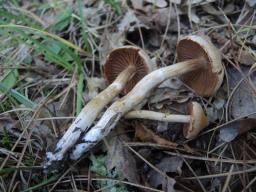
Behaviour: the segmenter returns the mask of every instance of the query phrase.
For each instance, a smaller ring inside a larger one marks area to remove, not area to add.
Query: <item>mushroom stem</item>
[[[124,118],[127,119],[145,119],[161,121],[171,122],[184,123],[189,123],[191,120],[191,116],[189,115],[183,115],[169,114],[158,112],[151,111],[147,110],[138,110],[134,111],[131,111],[125,114]]]
[[[70,147],[74,145],[79,138],[82,132],[87,131],[96,118],[106,105],[116,96],[122,91],[126,84],[129,80],[134,74],[135,70],[134,66],[130,65],[118,75],[115,81],[111,84],[104,90],[92,99],[82,110],[70,126],[69,128],[57,144],[53,152],[47,152],[47,161],[46,166],[50,166],[52,161],[58,161],[63,159],[64,155]]]
[[[198,59],[192,59],[177,63],[170,66],[164,67],[154,71],[147,75],[136,84],[135,86],[127,95],[113,103],[106,111],[96,125],[86,133],[82,140],[83,143],[78,144],[72,152],[71,155],[71,159],[78,159],[83,153],[87,151],[94,146],[106,136],[116,124],[123,115],[132,109],[137,105],[157,86],[166,79],[184,74],[198,69],[207,66],[205,59],[200,58]]]

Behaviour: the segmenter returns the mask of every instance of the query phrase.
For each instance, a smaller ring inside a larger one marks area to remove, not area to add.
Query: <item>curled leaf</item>
[[[249,131],[250,130],[256,127],[256,119],[250,118],[246,119],[244,119],[232,122],[233,123],[228,124],[222,128],[220,130],[220,136],[221,140],[225,141],[226,142],[230,142],[236,138],[238,136]]]

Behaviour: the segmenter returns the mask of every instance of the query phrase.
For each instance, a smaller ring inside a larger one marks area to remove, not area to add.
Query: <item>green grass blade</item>
[[[61,51],[63,52],[58,54],[62,55],[63,58],[67,58],[64,56],[67,55],[71,58],[72,58],[73,62],[74,60],[76,64],[80,71],[82,66],[80,57],[67,47],[67,45],[66,45],[61,42],[59,42],[50,38],[46,37],[44,37],[46,41],[54,43],[54,45],[59,47],[61,49],[59,50],[63,50]]]
[[[91,52],[91,48],[89,43],[88,40],[88,33],[87,26],[85,22],[85,19],[83,13],[83,6],[81,0],[77,0],[77,4],[79,13],[80,20],[81,30],[82,28],[81,32],[84,43],[85,49],[90,52]]]
[[[82,97],[84,86],[84,82],[83,84],[85,77],[84,79],[84,75],[81,73],[80,73],[78,82],[77,87],[76,103],[76,114],[78,115],[80,112],[82,108]]]
[[[59,178],[59,175],[55,176],[52,176],[46,180],[45,180],[42,182],[36,185],[22,191],[23,192],[33,191],[38,189],[46,185],[55,181]]]
[[[61,31],[65,29],[70,23],[72,19],[72,8],[70,7],[66,7],[66,8],[62,10],[57,14],[56,18],[56,22],[52,25],[51,24],[51,29],[54,31]]]
[[[36,104],[30,100],[20,93],[13,89],[7,87],[7,86],[0,82],[0,91],[5,94],[9,97],[15,98],[18,102],[24,105],[29,108],[35,108],[36,106]]]
[[[33,34],[36,34],[40,36],[40,34],[54,39],[68,46],[69,47],[74,49],[86,55],[88,55],[88,53],[84,51],[84,50],[72,43],[54,34],[49,33],[43,30],[38,29],[21,25],[7,24],[5,25],[0,25],[0,28],[7,29],[21,29],[21,30],[33,32]]]
[[[46,45],[30,36],[31,35],[28,35],[22,31],[18,30],[15,31],[17,31],[21,34],[24,39],[23,40],[24,44],[25,43],[32,48],[34,48],[38,53],[42,54],[50,61],[55,63],[59,65],[65,69],[69,71],[71,71],[73,67],[72,66],[71,64],[64,59],[59,55],[55,53],[52,49],[46,46]],[[54,41],[50,43],[54,43],[52,44],[56,43]]]
[[[23,14],[14,15],[9,12],[4,10],[5,9],[0,6],[0,18],[1,24],[7,24],[13,21],[14,20],[18,23],[25,25],[28,25],[35,28],[41,28],[41,26],[37,24],[34,23],[31,19],[27,17]],[[17,13],[17,10],[16,11]]]
[[[15,98],[19,103],[21,103],[27,107],[32,108],[33,108],[37,105],[23,95],[11,88],[16,84],[18,77],[18,70],[16,69],[11,69],[13,70],[9,70],[0,81],[0,92],[7,95],[9,97]]]
[[[119,3],[117,0],[105,0],[106,3],[111,5],[111,6],[114,10],[118,16],[122,15],[122,11]]]
[[[2,79],[0,79],[0,82],[7,86],[8,88],[12,88],[16,83],[18,79],[18,70],[16,69],[10,69],[12,70],[8,70],[7,73],[6,71]]]
[[[25,167],[14,167],[4,168],[0,170],[0,175],[2,175],[14,172],[18,170],[20,171],[21,170],[29,170],[38,169],[42,169],[42,168],[35,166],[27,166]]]

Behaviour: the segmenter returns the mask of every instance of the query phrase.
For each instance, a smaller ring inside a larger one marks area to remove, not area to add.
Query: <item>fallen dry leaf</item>
[[[167,88],[176,89],[180,89],[183,84],[182,81],[177,78],[171,78],[173,79],[169,79],[165,81],[158,86],[160,88]]]
[[[153,104],[158,104],[164,101],[168,103],[168,102],[175,103],[175,102],[180,103],[184,103],[190,99],[193,95],[192,94],[187,92],[185,88],[174,89],[170,88],[157,88],[152,94],[149,99],[148,103]]]
[[[92,78],[88,77],[90,78],[86,78],[87,82],[87,86],[88,90],[87,92],[85,101],[89,101],[90,100],[97,95],[100,91],[101,90],[102,90],[106,87],[106,83],[104,79],[103,78],[91,77]]]
[[[203,10],[211,15],[223,15],[223,13],[227,14],[225,15],[232,14],[235,9],[235,8],[234,4],[230,3],[225,6],[224,9],[220,9],[216,7],[209,3],[205,3],[207,4],[203,4],[202,7]]]
[[[175,146],[176,148],[177,144],[162,138],[154,133],[154,132],[147,128],[143,124],[139,123],[137,123],[135,127],[135,137],[141,140],[142,141],[148,142],[152,142],[156,143],[160,145]]]
[[[226,101],[227,100],[221,97],[216,97],[214,101],[211,106],[206,107],[206,111],[209,122],[216,122],[216,120],[221,120],[223,118]]]
[[[120,22],[117,26],[119,31],[121,32],[130,31],[134,31],[135,27],[142,27],[149,28],[137,18],[133,10],[130,9],[129,8]]]
[[[123,32],[114,32],[112,33],[106,32],[102,35],[101,40],[101,45],[99,49],[101,53],[101,65],[104,65],[107,55],[112,49],[123,46],[124,37]]]
[[[134,158],[130,152],[127,147],[124,146],[123,141],[127,141],[128,139],[124,134],[120,135],[122,136],[108,137],[108,147],[107,167],[109,171],[115,169],[120,177],[123,179],[127,179],[130,182],[139,184],[139,177],[137,173],[136,162]],[[117,133],[118,132],[114,131],[113,134]]]
[[[157,125],[157,132],[159,133],[164,132],[168,130],[168,125],[169,123],[168,122],[160,121],[159,121]]]
[[[249,119],[238,120],[233,122],[226,125],[220,129],[220,136],[219,134],[220,139],[226,142],[230,142],[236,138],[238,136],[249,131],[250,130],[254,128],[256,128],[256,119],[248,118]]]
[[[241,64],[249,66],[254,65],[252,64],[256,63],[256,59],[255,54],[253,54],[251,50],[245,49],[241,49],[239,45],[234,41],[232,44],[231,41],[223,35],[215,32],[216,33],[212,33],[212,37],[217,43],[220,47],[223,54],[230,59],[231,59]],[[252,41],[253,43],[253,40]]]
[[[231,90],[232,91],[238,84],[238,86],[233,95],[230,101],[229,109],[233,118],[238,118],[242,116],[246,116],[252,113],[256,113],[256,102],[255,91],[252,86],[255,86],[256,80],[256,76],[252,74],[249,74],[249,69],[250,68],[241,66],[242,71],[244,75],[248,77],[251,76],[251,80],[254,85],[251,85],[249,82],[242,78],[241,74],[234,68],[228,67],[227,70],[229,81],[229,86]],[[253,115],[253,117],[256,117],[256,115]]]
[[[40,145],[40,147],[44,147],[47,149],[48,147],[53,145],[55,141],[56,138],[55,137],[52,133],[51,128],[50,130],[48,126],[44,124],[40,124],[39,122],[36,122],[34,127],[33,130],[33,134],[32,136],[36,137]],[[43,148],[41,148],[42,151]]]
[[[242,64],[247,65],[249,66],[254,64],[255,62],[256,64],[256,59],[250,52],[245,50],[242,50],[238,52],[238,57],[237,55],[238,60],[237,61]]]
[[[196,23],[196,24],[200,23],[200,19],[197,15],[196,13],[196,9],[195,8],[191,8],[190,14],[188,14],[192,22]]]
[[[83,10],[84,17],[85,17],[88,24],[88,25],[93,26],[91,27],[99,26],[99,25],[101,21],[101,13],[99,12],[100,8],[87,7],[84,9]]]
[[[181,14],[181,12],[179,8],[177,8],[177,12],[179,13],[176,13],[174,8],[171,6],[169,7],[164,8],[160,9],[157,9],[152,17],[150,22],[153,22],[158,26],[163,29],[165,29],[169,21],[171,26],[172,26],[169,30],[173,31],[177,31],[177,15]]]
[[[180,175],[182,172],[181,167],[182,169],[183,162],[182,158],[178,157],[164,157],[158,164],[154,165],[165,174],[170,173],[177,173]],[[161,185],[163,190],[170,192],[175,191],[174,189],[174,185],[176,182],[174,179],[170,178],[166,178],[163,176],[159,174],[154,170],[151,170],[149,173],[149,180],[153,187],[157,188],[158,187]]]
[[[170,91],[170,89],[166,88],[168,89],[163,88],[159,88],[157,89],[156,89],[154,93],[153,93],[149,99],[149,103],[157,103],[161,102],[165,100],[169,100],[174,101],[181,96],[179,96],[179,91],[175,90],[174,91]]]
[[[144,8],[143,1],[145,0],[131,0],[132,6],[135,10],[143,10]]]
[[[256,2],[255,0],[254,0],[246,0],[246,2],[249,6],[253,8],[254,6],[255,8]]]

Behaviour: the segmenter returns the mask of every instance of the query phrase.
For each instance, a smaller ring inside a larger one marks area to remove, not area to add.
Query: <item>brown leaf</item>
[[[141,124],[137,123],[135,127],[135,137],[141,140],[141,141],[150,142],[154,142],[160,145],[175,146],[176,148],[177,144],[175,143],[162,138],[154,133],[154,132],[147,128],[143,124],[139,123]]]
[[[238,62],[245,65],[251,65],[255,63],[256,63],[256,58],[247,51],[245,50],[241,50],[238,54]]]
[[[135,10],[143,10],[144,8],[143,4],[143,0],[131,0],[132,5]]]
[[[256,3],[256,1],[254,0],[246,0],[246,3],[251,7],[255,7]]]
[[[222,140],[226,142],[230,142],[236,138],[238,136],[249,131],[250,130],[256,127],[256,119],[248,118],[249,119],[238,120],[233,122],[226,125],[220,129],[220,135],[219,135],[221,139]]]
[[[86,95],[86,99],[84,100],[88,101],[90,100],[98,94],[100,90],[102,90],[106,87],[106,83],[104,79],[102,78],[92,77],[88,77],[87,79],[86,77],[87,83],[87,87],[88,91]]]
[[[256,103],[255,90],[256,79],[255,75],[251,74],[249,74],[249,68],[247,67],[242,67],[241,65],[242,73],[247,77],[251,77],[251,82],[247,82],[249,81],[241,78],[243,78],[240,72],[239,72],[234,68],[227,68],[227,70],[229,81],[229,87],[231,88],[231,92],[235,87],[236,89],[231,99],[230,102],[229,110],[231,110],[231,114],[233,118],[238,118],[242,116],[246,116],[252,113],[256,112]],[[256,115],[253,115],[253,117],[256,117]],[[238,85],[237,89],[236,87]]]
[[[177,173],[180,175],[182,171],[181,170],[183,163],[183,162],[182,158],[178,157],[165,157],[167,158],[163,158],[160,163],[159,163],[155,166],[164,173]],[[154,170],[151,170],[149,174],[149,180],[152,186],[155,187],[155,188],[160,186],[161,185],[163,190],[168,191],[168,192],[175,191],[173,187],[176,182],[174,179],[170,178],[166,178],[163,176],[159,174]]]
[[[190,18],[191,21],[197,24],[200,23],[200,19],[196,13],[196,9],[195,8],[191,8],[190,14],[188,14]]]
[[[101,65],[104,65],[105,63],[106,58],[108,54],[112,49],[123,46],[124,36],[123,32],[116,32],[110,33],[106,31],[101,37],[101,48],[100,46],[99,50],[101,53],[101,57],[102,57],[101,61]]]
[[[177,30],[176,25],[177,27],[176,18],[177,20],[177,15],[173,7],[166,7],[168,8],[158,9],[157,9],[155,13],[152,17],[152,21],[150,22],[154,22],[161,27],[165,28],[167,24],[169,21],[170,19],[172,28],[169,30]]]
[[[130,9],[129,8],[120,22],[117,27],[120,32],[130,31],[134,31],[135,27],[142,27],[149,28],[137,18],[133,10]]]
[[[223,117],[223,113],[225,106],[226,102],[226,98],[225,100],[223,95],[223,99],[221,96],[217,96],[219,97],[216,97],[214,101],[213,101],[211,106],[206,107],[206,111],[209,122],[216,122],[217,119],[221,120]]]
[[[112,136],[108,137],[108,141],[109,149],[108,147],[107,167],[109,171],[115,169],[120,177],[123,179],[127,179],[130,182],[135,183],[139,183],[139,177],[137,174],[136,162],[134,158],[128,149],[128,148],[123,145],[123,141],[127,141],[129,139],[125,136],[124,135],[120,136],[116,136],[114,137]],[[114,131],[115,135],[117,135],[117,131]]]

